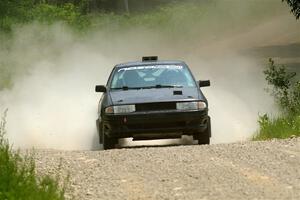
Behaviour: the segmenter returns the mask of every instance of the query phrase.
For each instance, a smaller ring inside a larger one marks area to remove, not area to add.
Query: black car
[[[100,141],[104,149],[109,149],[114,148],[117,143],[119,138],[127,138],[131,137],[135,140],[143,140],[181,138],[182,135],[192,135],[195,140],[200,144],[209,144],[211,135],[211,123],[208,114],[208,103],[200,88],[206,86],[210,86],[210,81],[196,81],[186,63],[181,61],[160,61],[155,57],[143,57],[142,62],[131,62],[116,65],[113,69],[106,86],[100,85],[96,85],[96,92],[102,92],[103,94],[99,103],[98,118],[96,122],[99,135]]]

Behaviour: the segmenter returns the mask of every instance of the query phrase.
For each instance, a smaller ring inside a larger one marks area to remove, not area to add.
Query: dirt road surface
[[[275,140],[263,142],[249,142],[230,144],[221,144],[200,146],[196,145],[160,147],[127,148],[104,151],[69,151],[47,150],[36,150],[37,170],[41,173],[48,173],[55,174],[59,169],[58,165],[61,161],[61,173],[69,172],[71,176],[68,190],[66,196],[69,199],[111,199],[115,200],[122,199],[157,199],[161,200],[184,199],[300,199],[300,138],[284,140]]]

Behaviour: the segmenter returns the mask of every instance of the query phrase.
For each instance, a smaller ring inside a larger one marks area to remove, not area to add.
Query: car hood
[[[155,88],[153,89],[128,90],[124,91],[124,90],[111,91],[110,94],[112,101],[114,105],[123,104],[131,104],[142,103],[159,102],[178,101],[193,100],[197,100],[201,97],[197,88]],[[204,99],[199,99],[202,100]]]

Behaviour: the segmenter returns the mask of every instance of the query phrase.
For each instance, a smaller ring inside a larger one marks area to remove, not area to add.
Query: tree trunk
[[[128,0],[124,0],[125,7],[125,11],[128,13],[130,13],[129,7],[129,3]]]

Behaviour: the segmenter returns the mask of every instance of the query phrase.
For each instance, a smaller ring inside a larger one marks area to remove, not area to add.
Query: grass
[[[5,137],[6,132],[5,127],[6,123],[5,119],[6,113],[1,121],[0,128],[0,199],[10,199],[51,200],[60,200],[64,199],[65,185],[62,187],[60,187],[58,178],[55,179],[47,175],[42,177],[37,175],[36,172],[34,159],[32,155],[28,155],[24,157],[21,156],[19,152],[13,151],[8,141]]]
[[[282,139],[289,138],[293,136],[299,137],[300,135],[300,115],[293,115],[283,116],[271,118],[267,115],[266,114],[262,116],[260,116],[259,121],[260,128],[256,135],[253,138],[253,140],[266,140],[274,138]]]

